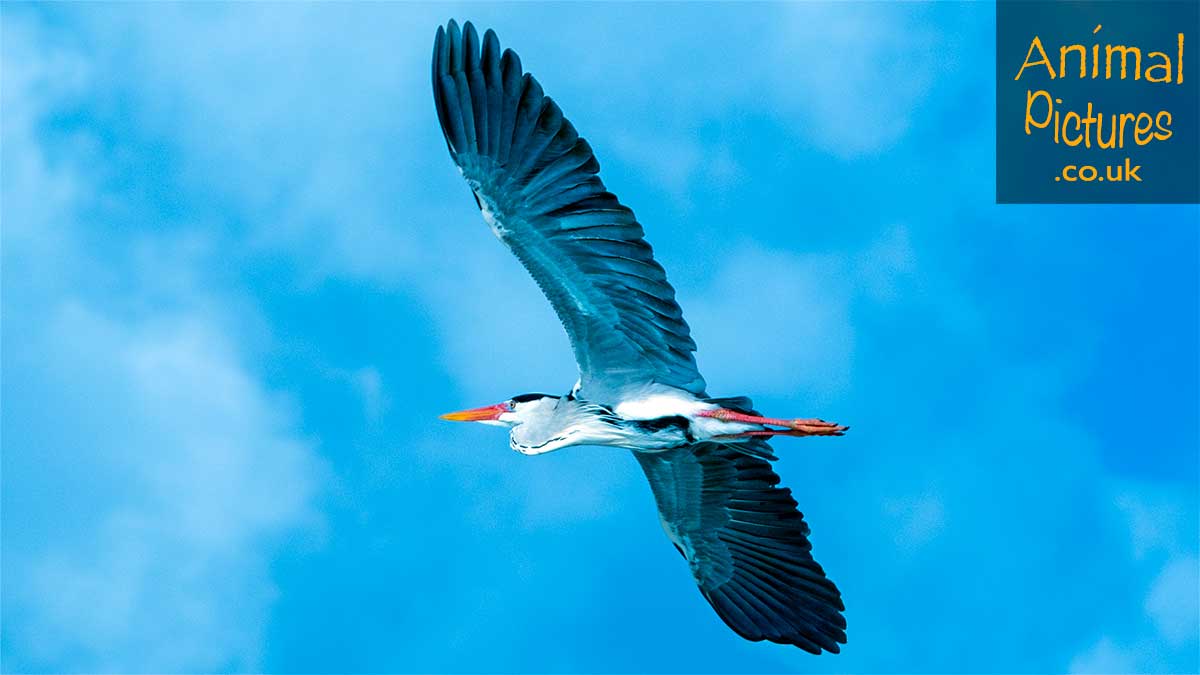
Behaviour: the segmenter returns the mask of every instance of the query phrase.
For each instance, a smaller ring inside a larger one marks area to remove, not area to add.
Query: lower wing
[[[846,642],[844,608],[839,591],[812,557],[808,528],[789,489],[778,487],[779,477],[762,457],[772,455],[765,441],[751,439],[734,444],[700,443],[661,453],[634,453],[643,469],[654,493],[664,530],[687,561],[701,591],[723,620],[743,638],[794,645],[817,655],[823,650],[835,653]]]

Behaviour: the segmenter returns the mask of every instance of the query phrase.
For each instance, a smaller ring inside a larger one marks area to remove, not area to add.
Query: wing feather
[[[791,644],[813,653],[838,652],[846,640],[841,594],[810,554],[809,529],[788,489],[778,487],[779,479],[767,459],[773,454],[762,440],[748,440],[737,444],[702,443],[662,453],[634,453],[648,478],[657,503],[664,530],[688,562],[702,594],[731,628],[746,639]]]
[[[655,384],[679,388],[703,396],[705,385],[694,360],[695,346],[662,266],[656,260],[633,213],[606,189],[598,174],[599,164],[592,149],[532,75],[524,73],[517,53],[502,49],[494,31],[485,32],[482,41],[469,21],[461,30],[453,20],[435,37],[432,73],[435,107],[448,147],[498,237],[515,253],[550,301],[569,335],[580,370],[581,395],[599,402],[620,400],[622,392]]]

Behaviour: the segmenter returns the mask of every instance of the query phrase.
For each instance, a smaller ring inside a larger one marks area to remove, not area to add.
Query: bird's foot
[[[818,419],[797,419],[791,421],[790,428],[788,435],[840,436],[850,427]]]
[[[722,408],[703,411],[699,415],[730,422],[782,427],[784,429],[762,429],[721,436],[731,438],[761,436],[842,436],[849,427],[818,419],[793,419],[789,420],[756,416]]]

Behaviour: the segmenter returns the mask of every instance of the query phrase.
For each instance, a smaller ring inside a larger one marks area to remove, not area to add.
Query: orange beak
[[[439,418],[451,421],[473,422],[497,420],[502,413],[509,412],[509,406],[505,403],[442,414]]]

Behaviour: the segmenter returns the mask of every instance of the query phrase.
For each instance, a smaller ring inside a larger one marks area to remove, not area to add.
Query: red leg
[[[796,436],[819,435],[840,435],[849,428],[843,426],[818,419],[796,419],[788,420],[750,415],[722,408],[702,411],[698,415],[725,421],[784,427],[787,431],[764,430],[748,432],[738,435],[791,435]]]
[[[719,435],[714,437],[714,439],[721,440],[728,440],[752,437],[761,437],[784,436],[796,437],[817,436],[843,436],[845,431],[850,427],[839,426],[837,427],[827,428],[816,431],[811,431],[796,429],[764,430],[754,430],[735,434]]]

